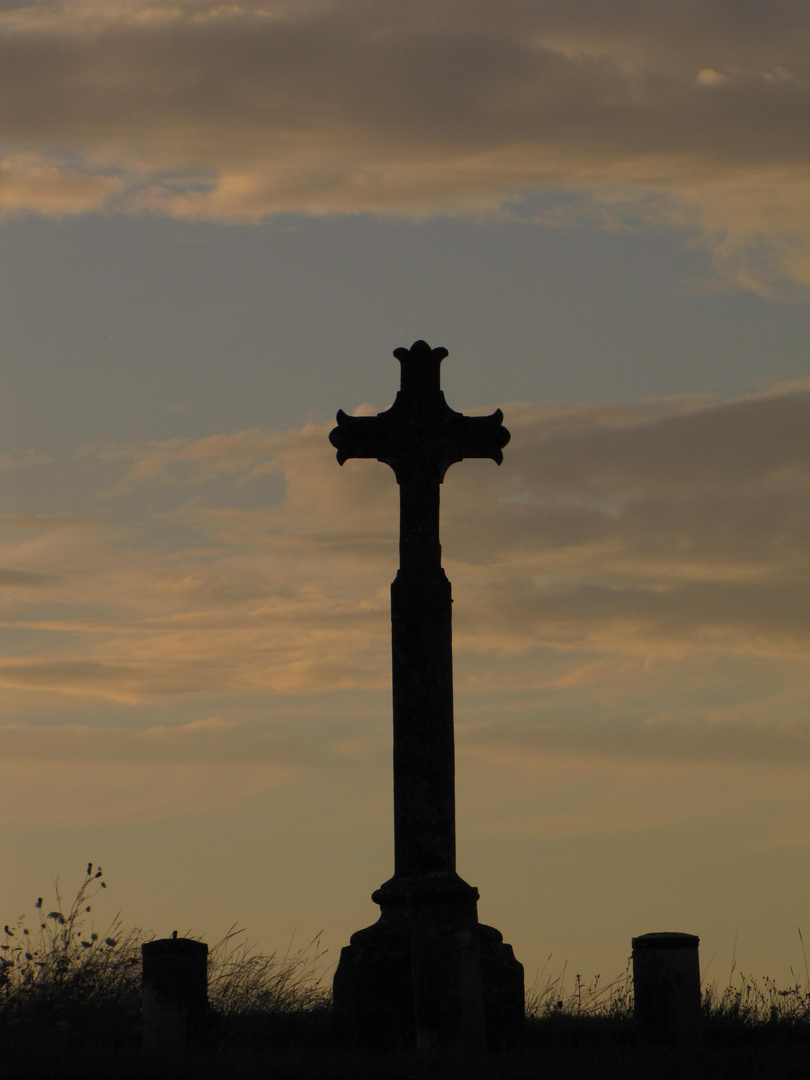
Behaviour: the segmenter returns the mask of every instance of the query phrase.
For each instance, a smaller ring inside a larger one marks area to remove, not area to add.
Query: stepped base
[[[393,1051],[479,1053],[515,1044],[522,1035],[525,1008],[523,968],[496,929],[477,923],[478,890],[454,876],[435,879],[390,880],[372,896],[382,909],[378,922],[352,935],[350,945],[343,948],[333,984],[335,1018],[339,1033],[348,1043],[366,1048]]]

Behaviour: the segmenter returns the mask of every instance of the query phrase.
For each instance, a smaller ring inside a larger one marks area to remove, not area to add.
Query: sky
[[[700,935],[704,979],[725,985],[732,970],[804,983],[810,862],[810,10],[801,0],[441,0],[166,0],[0,0],[0,915],[11,923],[58,883],[69,896],[89,860],[103,867],[108,887],[91,914],[99,929],[115,915],[158,936],[191,931],[213,944],[235,924],[262,950],[301,948],[320,932],[326,972],[351,934],[377,918],[369,896],[392,872],[389,584],[397,569],[397,489],[389,467],[369,460],[337,465],[328,437],[337,409],[368,414],[390,407],[400,382],[393,350],[421,338],[450,350],[441,374],[448,404],[468,413],[502,410],[512,437],[501,464],[468,460],[450,468],[441,493],[444,564],[454,589],[458,872],[481,891],[480,918],[501,930],[525,966],[528,987],[560,973],[610,979],[624,973],[632,936],[663,929]]]

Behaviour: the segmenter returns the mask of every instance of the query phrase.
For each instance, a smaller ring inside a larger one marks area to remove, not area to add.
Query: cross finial
[[[401,363],[401,393],[408,396],[415,395],[431,396],[440,394],[440,364],[449,354],[447,349],[443,347],[432,348],[424,341],[420,339],[413,343],[410,349],[401,347],[394,350],[393,354]]]

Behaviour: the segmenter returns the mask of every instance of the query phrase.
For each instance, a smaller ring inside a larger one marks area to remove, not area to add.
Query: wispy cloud
[[[540,221],[588,221],[615,228],[654,222],[687,230],[695,242],[709,245],[721,274],[743,286],[767,292],[782,280],[810,282],[807,124],[809,82],[806,9],[792,0],[776,0],[761,9],[714,0],[606,5],[584,0],[527,5],[519,0],[451,0],[438,6],[418,0],[249,1],[225,6],[205,0],[179,2],[64,0],[60,3],[13,5],[0,9],[0,139],[7,149],[0,166],[0,208],[7,213],[69,214],[94,209],[156,212],[191,218],[250,221],[276,213],[525,214]],[[539,189],[564,193],[553,208],[529,212],[522,199]]]
[[[810,386],[802,380],[733,400],[696,397],[598,405],[514,405],[505,410],[513,436],[502,468],[474,460],[452,467],[442,491],[445,564],[454,586],[457,687],[471,724],[490,694],[512,701],[490,737],[509,739],[509,723],[537,724],[532,737],[550,749],[582,728],[567,717],[589,715],[617,728],[592,744],[632,754],[720,753],[725,735],[749,757],[768,741],[771,725],[783,725],[770,744],[782,757],[803,755],[810,629],[810,515]],[[51,513],[0,516],[0,687],[16,714],[48,716],[59,701],[106,701],[123,707],[196,700],[204,716],[212,701],[385,689],[389,678],[389,584],[397,565],[397,489],[388,467],[371,461],[336,466],[325,428],[310,425],[293,432],[250,431],[205,438],[81,450],[73,467],[100,484],[95,517],[67,514],[57,500]],[[143,494],[158,488],[172,500],[149,512]],[[263,486],[270,472],[284,481],[270,500]]]
[[[732,400],[701,396],[599,404],[514,404],[503,408],[512,436],[503,465],[471,460],[452,466],[442,490],[444,561],[453,584],[459,804],[468,836],[524,838],[594,835],[671,825],[746,821],[744,844],[807,840],[802,814],[810,755],[810,618],[808,493],[810,488],[810,383],[802,379]],[[0,514],[0,753],[4,827],[52,820],[154,821],[234,806],[247,797],[289,800],[305,784],[332,785],[339,802],[350,772],[366,810],[380,794],[369,776],[387,775],[390,746],[389,585],[397,566],[397,485],[389,467],[369,460],[337,465],[324,425],[284,431],[238,431],[204,438],[82,448],[61,462],[61,486],[43,494],[41,511]],[[76,490],[83,490],[82,514],[70,512]]]
[[[273,765],[291,772],[304,761],[311,764],[322,757],[328,748],[311,738],[297,737],[215,716],[174,725],[153,725],[139,728],[74,724],[41,725],[16,722],[0,725],[1,756],[5,761],[35,759],[54,762],[217,761],[247,761]]]

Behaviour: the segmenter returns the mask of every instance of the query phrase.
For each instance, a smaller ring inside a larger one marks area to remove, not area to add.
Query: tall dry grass
[[[152,938],[138,927],[125,929],[119,912],[100,932],[95,929],[94,900],[107,888],[102,869],[90,864],[68,903],[58,879],[53,882],[53,901],[37,898],[32,919],[23,915],[4,926],[0,947],[0,1038],[6,1063],[16,1059],[24,1073],[27,1061],[32,1070],[44,1061],[114,1052],[137,1055],[141,1040],[141,945]],[[299,950],[290,946],[284,954],[265,954],[248,945],[244,932],[233,928],[209,953],[209,1030],[212,1043],[227,1041],[254,1047],[291,1040],[306,1033],[308,1043],[323,1038],[328,1025],[330,996],[323,984],[324,953],[318,936]]]
[[[3,1075],[10,1077],[63,1076],[135,1077],[141,1075],[141,945],[150,938],[140,928],[125,929],[119,914],[96,932],[94,906],[106,884],[102,870],[89,864],[69,903],[58,881],[53,884],[54,900],[49,905],[38,897],[31,921],[22,916],[5,926],[0,951],[0,1039]],[[349,1054],[332,1040],[330,992],[325,984],[326,958],[318,936],[304,947],[266,954],[250,947],[244,932],[234,928],[209,951],[210,1037],[194,1063],[195,1076],[261,1077],[363,1080],[380,1075],[380,1064],[374,1056]],[[681,1076],[669,1058],[652,1060],[634,1038],[632,977],[629,961],[626,970],[613,980],[575,978],[569,983],[565,966],[558,975],[540,974],[527,994],[527,1036],[523,1045],[476,1064],[465,1076],[501,1080],[535,1080],[541,1063],[547,1076],[584,1077]],[[810,979],[805,962],[804,976],[782,990],[771,979],[738,975],[733,964],[728,986],[707,985],[702,992],[706,1049],[689,1077],[781,1077],[810,1060]],[[405,1058],[385,1061],[385,1076],[416,1076]],[[419,1076],[432,1076],[429,1065],[421,1064]]]

